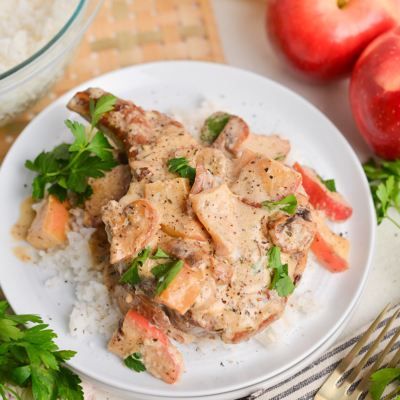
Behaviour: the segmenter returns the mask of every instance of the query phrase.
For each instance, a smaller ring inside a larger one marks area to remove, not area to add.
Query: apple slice
[[[185,368],[182,355],[163,332],[154,326],[142,315],[131,309],[128,312],[125,317],[120,320],[118,329],[114,333],[107,347],[109,351],[113,352],[124,360],[133,355],[140,358],[148,371],[156,377],[161,379],[165,382],[171,384],[178,382],[181,378]]]
[[[343,272],[349,269],[348,258],[350,247],[350,242],[341,236],[333,233],[326,223],[322,215],[317,211],[313,209],[312,214],[313,221],[317,223],[317,231],[315,235],[314,240],[310,248],[323,266],[333,273]]]
[[[352,214],[352,208],[346,201],[340,193],[329,191],[325,185],[320,180],[314,170],[306,166],[301,166],[296,162],[293,166],[295,170],[301,174],[303,179],[302,184],[309,197],[309,202],[318,210],[323,210],[328,218],[337,222],[342,222],[348,219]]]
[[[46,201],[44,201],[37,213],[37,214],[29,230],[27,240],[34,248],[41,250],[50,248],[60,244],[64,241],[69,218],[69,211],[68,213],[69,204],[68,200],[63,203],[61,203],[55,195],[51,194]]]
[[[166,289],[156,296],[155,300],[177,311],[180,315],[184,315],[195,301],[201,290],[201,281],[203,277],[201,271],[192,269],[187,266],[183,265],[181,269]]]

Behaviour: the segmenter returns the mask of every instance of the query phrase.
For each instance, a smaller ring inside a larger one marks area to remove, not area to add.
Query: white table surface
[[[326,85],[313,85],[305,83],[292,76],[283,66],[273,52],[265,34],[264,17],[265,2],[261,0],[212,0],[216,19],[226,59],[228,64],[257,73],[281,83],[299,94],[319,108],[340,130],[355,150],[361,162],[365,162],[372,153],[364,142],[357,129],[351,113],[348,94],[349,80]],[[350,335],[360,327],[376,317],[379,313],[390,301],[394,304],[400,303],[400,230],[388,221],[384,221],[378,228],[377,243],[375,261],[372,275],[363,299],[353,319],[338,339],[339,341]],[[99,389],[92,389],[85,400],[122,400],[122,397],[109,394]],[[392,217],[400,222],[399,216],[393,213]]]

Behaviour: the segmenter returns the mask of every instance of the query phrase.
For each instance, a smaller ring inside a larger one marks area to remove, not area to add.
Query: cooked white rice
[[[62,28],[72,15],[78,6],[79,0],[1,0],[0,15],[0,74],[8,70],[22,62],[39,50],[51,40]]]
[[[57,271],[57,275],[47,280],[45,285],[55,290],[64,280],[76,284],[76,301],[70,317],[69,329],[72,336],[81,337],[86,334],[98,332],[107,336],[111,336],[121,315],[120,311],[110,296],[106,287],[103,282],[102,273],[95,269],[89,243],[90,236],[95,232],[95,228],[84,228],[83,223],[83,209],[70,209],[70,230],[67,234],[67,239],[60,245],[47,250],[38,252],[39,257],[38,266],[48,269]]]
[[[57,275],[47,280],[45,285],[54,288],[58,287],[60,283],[66,280],[76,284],[76,294],[77,300],[71,313],[69,326],[71,336],[80,337],[94,332],[98,332],[110,338],[115,329],[121,314],[114,300],[110,297],[104,284],[101,272],[95,269],[89,245],[89,239],[96,229],[83,227],[83,209],[70,209],[70,230],[64,243],[46,251],[38,251],[38,265],[47,269],[56,270]],[[324,309],[324,302],[310,293],[299,295],[295,292],[290,298],[284,316],[254,338],[267,347],[278,347],[289,344],[291,335],[299,320]],[[212,100],[204,100],[199,108],[185,113],[179,110],[173,110],[173,117],[182,123],[189,132],[197,138],[197,133],[208,116],[217,111],[232,111]],[[226,345],[221,341],[200,339],[190,346],[199,348],[204,354],[220,346],[232,350],[241,345]],[[312,271],[306,271],[305,276],[312,274]]]

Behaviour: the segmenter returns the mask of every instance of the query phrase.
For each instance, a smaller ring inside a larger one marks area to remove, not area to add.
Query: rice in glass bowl
[[[103,0],[72,0],[67,2],[63,0],[12,0],[9,5],[12,9],[5,7],[0,13],[0,126],[3,126],[15,119],[31,108],[49,92],[53,86],[61,80],[65,74],[78,50],[82,37],[98,12]],[[21,18],[24,10],[26,14]]]

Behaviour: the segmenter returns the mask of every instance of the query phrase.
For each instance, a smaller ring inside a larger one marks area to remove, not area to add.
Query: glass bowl
[[[95,17],[102,4],[103,0],[80,0],[77,8],[74,13],[57,35],[53,39],[37,52],[20,64],[0,75],[0,127],[5,125],[20,116],[31,108],[49,92],[64,76],[78,51],[83,36]]]

